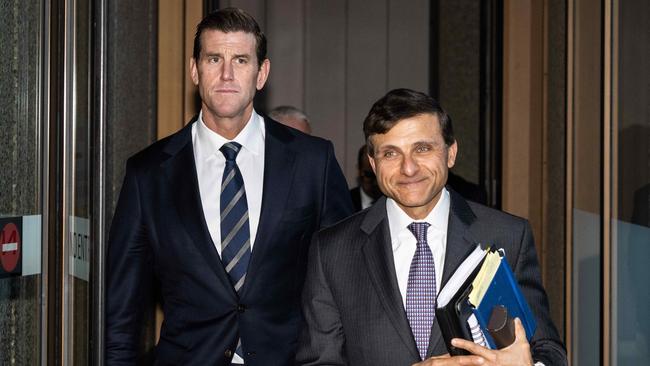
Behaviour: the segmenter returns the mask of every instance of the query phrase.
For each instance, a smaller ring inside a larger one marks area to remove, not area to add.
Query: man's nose
[[[415,174],[419,170],[419,166],[416,161],[412,158],[410,154],[405,154],[402,161],[401,168],[402,174],[406,175],[407,176],[411,176]]]
[[[234,76],[234,70],[232,64],[229,62],[224,62],[223,64],[223,68],[221,76],[222,80],[233,80]]]

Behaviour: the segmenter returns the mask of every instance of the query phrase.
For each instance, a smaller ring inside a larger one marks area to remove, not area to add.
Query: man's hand
[[[476,356],[480,356],[485,362],[479,364],[486,366],[521,366],[523,365],[532,366],[533,362],[529,344],[527,340],[525,331],[519,318],[515,318],[515,341],[508,347],[498,350],[491,350],[466,340],[456,338],[452,340],[452,344],[456,347],[464,349]],[[437,364],[423,364],[426,365],[439,365]],[[458,364],[464,365],[462,362]]]
[[[485,364],[485,360],[480,356],[471,355],[463,356],[456,356],[452,357],[448,354],[440,356],[432,357],[421,362],[417,363],[411,366],[451,366],[455,365],[468,366],[477,366]]]

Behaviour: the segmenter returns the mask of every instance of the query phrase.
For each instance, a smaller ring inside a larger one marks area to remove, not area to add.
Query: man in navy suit
[[[135,365],[144,310],[150,306],[154,292],[160,294],[164,316],[159,342],[155,351],[155,365],[290,365],[294,363],[298,333],[302,323],[299,303],[306,269],[306,256],[313,231],[345,218],[352,210],[346,183],[329,141],[307,135],[256,114],[253,105],[254,94],[265,85],[271,65],[266,56],[266,40],[254,19],[239,9],[218,10],[204,18],[197,27],[190,73],[203,101],[199,116],[177,133],[153,144],[128,160],[125,178],[111,229],[108,247],[106,307],[106,340],[105,359],[107,365]]]
[[[303,297],[304,328],[301,334],[297,357],[299,365],[408,366],[478,365],[487,366],[567,365],[566,353],[549,315],[548,302],[543,288],[530,227],[526,220],[465,200],[451,189],[445,188],[449,169],[454,166],[458,150],[450,119],[436,101],[425,94],[406,89],[395,89],[374,104],[364,122],[369,159],[384,196],[368,209],[317,233],[310,248],[309,264]],[[464,340],[456,340],[454,346],[468,350],[472,355],[449,357],[434,310],[438,292],[478,243],[488,244],[503,249],[521,289],[537,320],[536,332],[529,343],[521,324],[515,320],[516,339],[513,344],[501,350],[491,350]]]

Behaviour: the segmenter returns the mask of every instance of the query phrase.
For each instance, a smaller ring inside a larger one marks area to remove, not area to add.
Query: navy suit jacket
[[[386,199],[382,197],[371,207],[339,223],[316,234],[310,250],[308,272],[304,290],[302,305],[306,323],[300,338],[297,357],[299,365],[408,366],[420,361],[417,348],[404,308],[396,277],[390,233],[386,211]],[[446,249],[441,288],[479,242],[505,249],[506,257],[537,320],[537,329],[530,343],[533,359],[542,362],[547,366],[567,365],[566,352],[549,315],[548,302],[542,284],[530,226],[526,220],[464,200],[458,193],[450,190],[451,201]],[[446,354],[447,350],[436,319],[432,328],[427,356]]]
[[[107,365],[131,365],[136,363],[144,311],[151,303],[155,290],[161,295],[164,318],[154,363],[158,365],[228,365],[240,336],[246,365],[289,365],[294,363],[298,333],[303,320],[300,311],[300,296],[306,270],[306,258],[313,231],[337,222],[351,213],[352,209],[346,182],[335,158],[332,145],[329,141],[306,135],[265,118],[265,165],[261,215],[245,283],[239,296],[233,289],[208,231],[201,204],[194,158],[190,124],[175,134],[151,145],[128,160],[125,178],[110,232],[108,247],[106,307],[106,342],[105,357]]]

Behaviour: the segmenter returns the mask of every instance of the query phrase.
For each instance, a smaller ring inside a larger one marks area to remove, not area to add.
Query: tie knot
[[[427,243],[427,229],[429,228],[430,224],[426,222],[414,222],[409,225],[408,224],[408,228],[412,233],[415,237],[418,243]]]
[[[225,156],[226,160],[230,162],[234,162],[236,158],[238,153],[241,149],[241,145],[239,143],[235,142],[230,142],[226,143],[219,149],[223,154]]]

